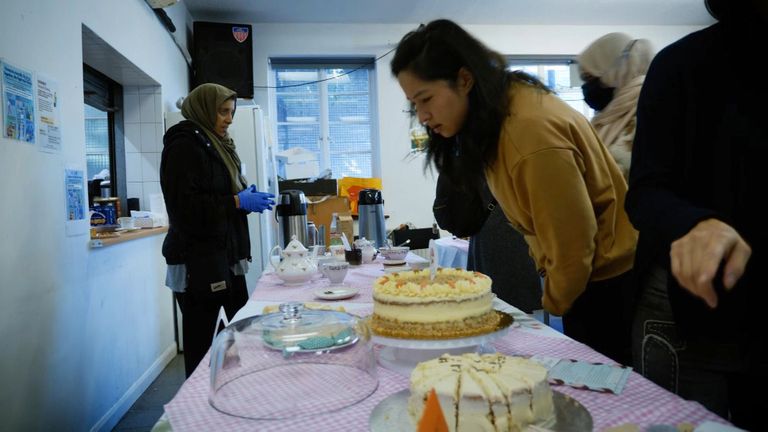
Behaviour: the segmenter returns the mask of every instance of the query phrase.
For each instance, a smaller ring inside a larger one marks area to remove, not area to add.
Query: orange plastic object
[[[448,432],[448,427],[434,389],[429,392],[426,402],[424,412],[419,422],[417,432]]]

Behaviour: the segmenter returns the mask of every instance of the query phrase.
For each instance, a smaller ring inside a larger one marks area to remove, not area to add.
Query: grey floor
[[[179,354],[172,360],[123,417],[112,431],[129,432],[150,431],[154,425],[163,413],[163,405],[169,402],[178,391],[185,379],[183,355]]]

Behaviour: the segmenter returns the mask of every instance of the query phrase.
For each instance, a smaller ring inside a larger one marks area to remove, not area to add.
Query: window
[[[367,59],[344,59],[339,61],[295,59],[271,59],[271,66],[274,74],[278,152],[299,147],[317,154],[320,170],[330,169],[334,179],[346,176],[359,177],[373,177],[379,172],[375,142],[373,107],[373,58]]]
[[[112,80],[84,63],[84,79],[83,84],[84,100],[86,157],[86,170],[89,181],[106,170],[111,183],[112,197],[121,197],[121,208],[126,208],[125,203],[126,190],[125,177],[125,156],[122,129],[123,118],[122,111],[122,87]],[[92,200],[94,196],[89,196],[89,204]],[[92,195],[96,192],[89,189]]]
[[[594,112],[584,101],[577,66],[573,58],[566,56],[528,56],[524,57],[516,56],[508,56],[508,70],[521,70],[538,78],[561,98],[572,107],[583,114],[589,119],[593,118]]]

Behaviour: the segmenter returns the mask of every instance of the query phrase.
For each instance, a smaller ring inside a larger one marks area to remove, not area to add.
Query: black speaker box
[[[253,98],[253,63],[252,59],[253,47],[252,41],[253,37],[251,25],[206,22],[198,21],[193,23],[193,88],[204,83],[216,83],[227,87],[237,92],[239,98]]]

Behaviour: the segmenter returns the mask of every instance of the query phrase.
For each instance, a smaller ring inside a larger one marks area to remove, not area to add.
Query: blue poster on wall
[[[83,170],[71,169],[65,169],[66,201],[67,206],[66,215],[66,220],[71,221],[85,219],[85,211],[84,204],[85,200],[84,183],[84,174]]]
[[[33,73],[11,65],[4,61],[1,63],[3,116],[2,129],[2,137],[34,144],[36,131],[35,124],[35,113],[33,77]]]

